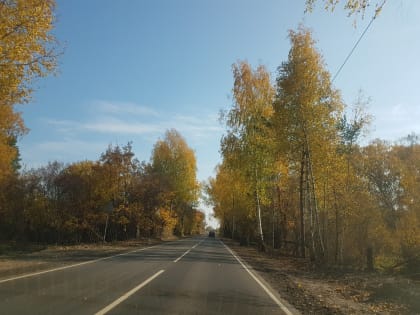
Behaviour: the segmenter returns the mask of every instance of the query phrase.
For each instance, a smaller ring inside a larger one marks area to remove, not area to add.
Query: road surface
[[[273,291],[270,287],[238,260],[234,253],[216,238],[198,237],[161,244],[114,256],[81,263],[75,263],[71,266],[31,275],[0,280],[0,314],[98,314],[244,314],[295,314]]]

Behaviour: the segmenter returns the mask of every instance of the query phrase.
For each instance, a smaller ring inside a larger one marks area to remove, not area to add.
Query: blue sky
[[[330,72],[335,73],[369,21],[369,11],[365,20],[358,20],[357,29],[353,25],[353,18],[347,18],[346,13],[339,8],[333,14],[323,11],[319,1],[318,8],[311,14],[304,14],[304,0],[143,0],[74,0],[70,1],[58,0],[55,34],[65,48],[60,64],[58,75],[37,81],[33,101],[21,107],[26,124],[31,131],[19,141],[23,164],[28,168],[40,166],[54,160],[69,162],[98,158],[110,143],[123,145],[132,140],[135,153],[140,160],[149,160],[153,145],[168,128],[177,128],[196,152],[199,180],[204,180],[213,175],[214,168],[219,161],[219,141],[224,128],[218,121],[218,112],[231,106],[232,63],[244,59],[255,65],[262,63],[272,72],[274,80],[277,67],[286,59],[290,47],[287,37],[287,29],[295,29],[300,22],[311,28]],[[334,85],[341,90],[344,100],[350,104],[361,88],[372,100],[368,110],[375,117],[366,141],[376,138],[395,140],[412,132],[420,132],[420,79],[420,2],[416,0],[393,0],[388,2],[336,80]]]

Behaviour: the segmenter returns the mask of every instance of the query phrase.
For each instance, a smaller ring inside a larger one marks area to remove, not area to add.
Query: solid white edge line
[[[110,304],[104,308],[94,314],[95,315],[103,315],[107,313],[121,303],[127,299],[132,295],[145,286],[165,271],[166,270],[161,270],[156,273],[137,286],[126,293]]]
[[[264,290],[276,304],[280,307],[282,311],[288,315],[294,315],[266,286],[257,278],[241,260],[229,247],[220,240],[219,240],[231,254],[242,266],[250,275]]]
[[[84,265],[98,262],[104,260],[116,257],[130,254],[159,246],[162,244],[158,244],[156,245],[142,248],[131,251],[118,254],[110,256],[103,257],[98,259],[86,261],[83,262],[70,265],[66,265],[64,266],[46,270],[21,275],[1,280],[0,279],[0,284],[3,283],[11,281],[30,277],[44,274],[57,271],[63,270],[80,266]]]

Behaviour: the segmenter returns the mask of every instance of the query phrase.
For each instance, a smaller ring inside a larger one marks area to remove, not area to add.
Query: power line
[[[375,20],[379,13],[382,9],[387,0],[384,0],[380,6],[375,10],[375,13],[371,20],[367,26],[364,30],[359,38],[347,56],[332,79],[331,83],[332,82],[333,83],[349,59],[368,30],[373,22]]]

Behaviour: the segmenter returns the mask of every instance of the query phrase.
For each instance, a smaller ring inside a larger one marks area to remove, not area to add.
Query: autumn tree
[[[197,207],[200,187],[196,179],[196,162],[193,150],[189,148],[184,138],[176,130],[171,130],[166,133],[164,140],[160,140],[156,143],[150,163],[137,161],[130,142],[124,146],[110,145],[97,161],[80,161],[67,165],[57,162],[52,162],[39,168],[23,171],[19,174],[5,178],[5,187],[0,190],[0,239],[23,241],[31,241],[51,243],[70,243],[110,241],[149,237],[172,236],[174,232],[181,235],[202,233],[204,229],[205,216]]]
[[[291,47],[287,61],[278,68],[277,87],[277,96],[275,104],[275,119],[279,150],[288,157],[290,167],[299,177],[300,240],[301,255],[304,255],[306,243],[305,237],[306,231],[305,221],[307,217],[310,225],[309,230],[311,255],[319,254],[323,256],[324,246],[320,229],[318,191],[320,184],[321,174],[325,169],[325,162],[334,158],[338,136],[336,127],[343,108],[339,93],[331,85],[330,75],[325,66],[321,56],[315,47],[315,43],[309,30],[301,26],[298,30],[289,32]]]
[[[64,168],[57,178],[56,183],[60,191],[59,206],[63,214],[61,232],[66,239],[75,242],[82,242],[103,241],[103,231],[105,220],[105,214],[101,208],[104,202],[102,196],[96,188],[100,185],[101,177],[98,172],[99,168],[97,162],[89,161],[82,161],[73,163]]]
[[[23,202],[23,215],[21,218],[25,223],[25,229],[18,232],[18,237],[22,238],[27,237],[38,242],[48,242],[55,241],[59,242],[63,241],[62,235],[63,227],[67,214],[60,207],[61,192],[57,180],[65,167],[63,163],[55,161],[50,162],[46,165],[37,169],[33,169],[23,173],[20,178],[23,186],[22,198]]]
[[[383,213],[384,219],[389,228],[395,228],[398,217],[399,210],[402,210],[403,205],[402,205],[404,190],[402,186],[402,176],[398,162],[391,150],[390,145],[383,141],[378,140],[363,148],[364,154],[364,159],[363,166],[365,175],[369,181],[369,189],[371,193],[375,198]]]
[[[366,188],[355,168],[355,159],[359,149],[358,142],[366,132],[371,120],[370,116],[366,111],[366,107],[369,103],[369,99],[365,97],[360,90],[358,96],[351,108],[347,108],[347,113],[344,113],[339,119],[337,127],[339,136],[339,142],[337,150],[337,155],[345,160],[341,161],[345,163],[345,170],[341,175],[335,176],[335,186],[333,190],[334,201],[333,220],[335,227],[335,237],[334,260],[336,263],[339,261],[343,262],[344,256],[344,246],[347,232],[345,227],[349,224],[347,214],[351,213],[355,214],[355,209],[359,209],[363,205],[359,202],[363,199],[365,205],[370,203],[366,201],[367,196],[362,193]],[[359,235],[367,233],[366,231],[358,233]],[[366,243],[368,242],[368,237],[365,237]],[[368,218],[365,217],[365,223]],[[370,251],[369,245],[367,250]],[[342,163],[340,167],[344,167]],[[363,227],[363,224],[358,225]]]
[[[250,239],[252,239],[256,231],[255,222],[256,214],[254,205],[254,199],[249,193],[248,183],[244,175],[238,167],[234,168],[228,164],[226,157],[223,162],[216,167],[216,174],[215,178],[210,178],[205,186],[205,192],[208,197],[207,201],[209,205],[213,206],[214,215],[219,221],[222,235],[228,237],[240,239],[242,244],[249,244]]]
[[[199,210],[195,210],[191,226],[191,234],[203,234],[205,231],[205,223],[206,225],[205,218],[205,214],[203,211]]]
[[[394,269],[403,266],[412,269],[419,260],[418,250],[419,208],[416,203],[418,192],[418,150],[417,137],[412,135],[399,144],[392,145],[379,140],[362,147],[359,142],[371,119],[365,111],[366,99],[360,94],[352,108],[346,108],[338,91],[332,85],[330,76],[309,30],[301,26],[298,30],[289,32],[291,47],[288,58],[278,69],[278,75],[274,89],[263,66],[253,70],[246,62],[234,65],[233,107],[223,117],[228,129],[221,141],[222,161],[216,169],[216,176],[208,181],[205,188],[209,202],[213,207],[215,217],[219,219],[223,235],[239,239],[244,244],[257,239],[261,244],[270,229],[272,249],[303,256],[307,254],[315,262],[373,268]],[[273,89],[277,93],[272,97]]]
[[[399,219],[396,225],[397,231],[397,237],[400,246],[398,264],[411,272],[420,272],[420,205],[418,201],[420,194],[420,147],[419,136],[415,134],[410,134],[402,139],[400,143],[393,146],[393,154],[399,162],[397,166],[401,173],[401,180],[400,184],[403,189]]]
[[[233,65],[234,86],[233,89],[233,103],[232,107],[226,114],[224,118],[229,129],[226,136],[222,140],[222,153],[228,164],[232,168],[238,168],[246,178],[249,184],[249,193],[253,196],[257,227],[260,245],[264,248],[264,234],[262,224],[262,207],[267,201],[266,193],[272,169],[270,161],[271,157],[272,139],[270,124],[270,120],[273,113],[273,109],[272,105],[274,97],[274,90],[271,83],[269,74],[263,65],[254,70],[247,62],[240,62]]]
[[[161,207],[160,211],[169,218],[176,218],[176,232],[182,236],[186,231],[186,220],[194,216],[194,208],[198,202],[199,185],[196,178],[196,160],[194,152],[187,144],[185,140],[178,131],[172,129],[167,131],[163,140],[160,140],[155,144],[152,155],[152,166],[153,172],[157,177],[159,188],[159,193],[161,200]]]
[[[102,154],[99,160],[97,172],[101,180],[97,186],[97,194],[101,195],[103,209],[106,205],[110,205],[112,209],[111,213],[106,214],[106,219],[110,223],[109,228],[113,238],[126,238],[131,234],[136,233],[139,228],[137,224],[140,216],[141,209],[137,192],[135,188],[137,179],[139,177],[140,165],[133,152],[131,142],[126,145],[121,147],[119,145],[113,146],[110,145],[106,151]]]
[[[16,176],[9,176],[2,181],[3,186],[0,190],[0,239],[5,240],[24,240],[25,238],[25,186],[25,182]]]
[[[17,156],[17,149],[14,144],[17,138],[27,132],[20,113],[15,110],[14,105],[29,102],[32,90],[32,84],[34,79],[45,76],[55,69],[57,58],[56,41],[51,32],[53,28],[55,18],[54,14],[55,2],[51,0],[1,0],[0,5],[0,103],[1,108],[0,113],[0,181],[13,171],[13,163]]]
[[[342,0],[344,1],[336,0],[306,0],[306,11],[312,11],[314,6],[318,2],[323,2],[325,10],[333,11],[339,3],[344,3],[344,8],[348,13],[349,16],[353,15],[357,16],[361,15],[363,19],[366,11],[371,7],[374,7],[374,17],[376,17],[381,11],[383,7],[387,0]]]

